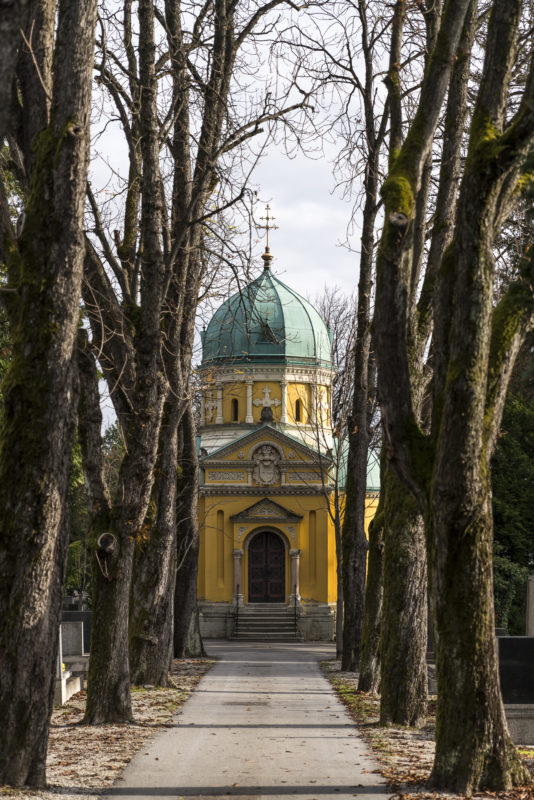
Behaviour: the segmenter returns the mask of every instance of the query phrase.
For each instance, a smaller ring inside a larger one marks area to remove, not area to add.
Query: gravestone
[[[61,619],[62,622],[83,622],[83,652],[88,653],[90,649],[91,618],[93,612],[87,611],[63,611]]]
[[[534,575],[530,575],[528,579],[527,588],[526,620],[526,635],[534,638]]]
[[[504,704],[534,704],[534,637],[509,636],[509,637],[498,637],[499,651],[499,661],[501,688]]]
[[[63,621],[61,625],[61,639],[63,655],[68,656],[82,655],[86,650],[84,644],[84,623],[81,621]]]
[[[534,636],[515,637],[498,637],[500,680],[502,694],[509,731],[515,744],[524,745],[534,745]]]

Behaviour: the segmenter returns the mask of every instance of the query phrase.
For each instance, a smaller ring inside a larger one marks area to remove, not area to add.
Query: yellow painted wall
[[[291,422],[296,422],[296,401],[300,399],[301,407],[301,423],[308,424],[310,419],[311,395],[309,384],[301,383],[289,383],[287,390],[288,407],[287,410],[288,420]]]
[[[232,400],[237,398],[238,404],[238,422],[244,423],[246,415],[246,385],[242,382],[223,383],[223,419],[225,423],[237,422],[233,419],[232,408]]]
[[[253,386],[253,417],[255,422],[260,422],[261,414],[263,406],[254,404],[254,400],[263,401],[264,395],[264,390],[267,386],[270,391],[269,397],[271,401],[278,400],[280,404],[279,406],[272,405],[271,408],[275,421],[279,421],[281,414],[281,389],[279,381],[256,381]]]
[[[247,410],[247,388],[246,383],[247,373],[237,374],[235,381],[226,382],[222,383],[223,417],[224,424],[234,422],[232,410],[232,399],[238,399],[238,422],[244,423]],[[310,424],[312,418],[311,414],[313,393],[311,384],[307,383],[290,382],[287,386],[287,414],[288,422],[296,423],[296,401],[300,399],[301,407],[301,423]],[[281,387],[279,381],[254,381],[252,391],[252,413],[254,421],[259,423],[263,406],[254,404],[254,400],[263,401],[265,387],[270,388],[269,400],[279,400],[279,405],[271,405],[275,422],[279,422],[281,417]],[[316,389],[317,405],[317,414],[320,424],[326,426],[330,425],[330,410],[331,392],[329,387],[325,385],[317,385]],[[210,382],[209,386],[205,391],[205,402],[208,404],[217,402],[217,389],[215,383]],[[206,424],[215,424],[216,410],[211,411],[211,415],[208,409]],[[328,410],[320,410],[321,399],[328,406]]]
[[[303,602],[335,603],[337,596],[336,561],[334,528],[321,496],[276,495],[272,500],[303,518],[299,524],[294,523],[295,535],[293,540],[287,533],[287,524],[266,521],[262,524],[243,522],[241,527],[247,527],[239,539],[238,525],[233,522],[230,517],[248,508],[261,499],[256,497],[210,496],[200,498],[199,508],[201,527],[198,586],[199,600],[211,602],[231,602],[234,590],[234,578],[233,549],[244,549],[242,591],[246,603],[248,599],[248,555],[246,545],[251,533],[257,530],[269,528],[285,532],[290,549],[300,549],[300,592]],[[286,550],[286,600],[292,591],[290,556]],[[366,516],[366,529],[376,510],[378,498],[369,497]]]

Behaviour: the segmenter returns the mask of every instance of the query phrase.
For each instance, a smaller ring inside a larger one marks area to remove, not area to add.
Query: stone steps
[[[237,624],[237,629],[232,638],[239,640],[254,641],[297,641],[301,640],[295,629],[294,609],[284,604],[250,604],[240,609]]]

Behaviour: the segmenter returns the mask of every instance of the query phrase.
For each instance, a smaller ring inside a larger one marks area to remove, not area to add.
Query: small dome
[[[216,312],[202,335],[203,353],[203,366],[217,365],[227,361],[234,363],[284,363],[332,367],[332,342],[330,332],[319,314],[311,304],[271,274],[270,268],[265,268],[261,276],[223,303]]]

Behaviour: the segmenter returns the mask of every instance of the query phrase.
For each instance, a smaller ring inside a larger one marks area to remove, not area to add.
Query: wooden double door
[[[280,603],[285,602],[285,548],[282,540],[277,534],[267,531],[263,531],[256,534],[251,541],[248,550],[248,602],[267,603]]]

